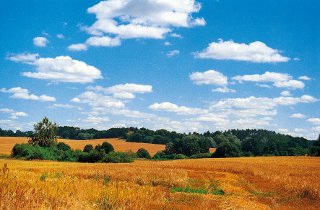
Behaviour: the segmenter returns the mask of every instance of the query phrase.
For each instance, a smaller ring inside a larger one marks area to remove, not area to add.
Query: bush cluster
[[[93,145],[86,145],[83,151],[79,150],[72,150],[69,145],[62,142],[49,147],[42,147],[38,145],[24,144],[16,144],[12,151],[12,156],[16,158],[20,158],[30,160],[36,159],[41,160],[54,160],[58,161],[79,162],[88,162],[92,163],[97,162],[120,163],[124,163],[133,162],[133,157],[130,153],[118,152],[114,152],[112,145],[105,141],[102,145],[98,145],[93,149]]]

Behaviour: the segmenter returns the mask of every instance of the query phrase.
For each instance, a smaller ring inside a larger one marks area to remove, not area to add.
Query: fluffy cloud
[[[73,44],[68,46],[68,50],[73,51],[84,51],[88,49],[86,48],[88,48],[86,44],[78,43],[80,44]]]
[[[46,47],[46,46],[49,42],[47,38],[45,37],[35,37],[33,40],[33,44],[38,47]]]
[[[0,92],[11,93],[13,94],[9,97],[11,98],[22,99],[29,100],[33,100],[37,101],[44,102],[56,101],[55,97],[48,96],[46,95],[42,95],[38,96],[33,94],[30,94],[30,91],[26,89],[19,87],[15,87],[10,89],[6,89],[4,88],[0,89]]]
[[[320,118],[310,118],[306,120],[311,123],[316,125],[320,125]]]
[[[188,27],[201,26],[205,25],[205,20],[202,18],[193,18],[191,14],[200,12],[201,6],[194,0],[177,0],[173,1],[167,0],[160,1],[154,0],[110,0],[108,1],[102,1],[88,9],[88,13],[96,15],[96,21],[91,26],[81,27],[90,34],[96,37],[108,37],[105,39],[126,39],[139,38],[162,39],[176,27]],[[88,40],[84,46],[76,45],[69,46],[69,49],[85,50],[87,45],[96,46],[98,45],[91,45]],[[99,45],[97,46],[117,46],[121,44],[120,41],[116,42],[112,40],[113,45],[107,44]]]
[[[92,90],[99,91],[103,92],[107,94],[113,94],[113,97],[123,99],[131,99],[135,98],[135,94],[138,93],[142,94],[145,93],[151,93],[152,91],[152,86],[150,85],[146,85],[130,83],[125,83],[127,84],[120,84],[105,88],[100,86],[92,87],[87,88],[87,89]]]
[[[205,72],[193,72],[189,77],[195,84],[200,85],[209,85],[226,86],[228,83],[228,79],[226,76],[219,72],[215,70],[209,70]]]
[[[78,96],[79,97],[74,98],[71,100],[72,102],[81,103],[86,103],[90,105],[91,107],[95,107],[114,108],[122,108],[125,106],[123,102],[112,97],[90,91],[86,91]]]
[[[195,57],[198,58],[207,59],[226,60],[245,61],[257,63],[269,63],[286,62],[290,60],[290,58],[280,55],[280,51],[269,47],[262,42],[258,41],[253,42],[249,44],[241,43],[237,43],[233,41],[227,41],[219,40],[218,42],[214,42],[210,43],[208,47],[204,51],[195,53]]]
[[[198,108],[191,108],[184,106],[179,106],[175,104],[168,102],[163,102],[161,103],[155,103],[149,106],[150,109],[158,111],[163,111],[172,112],[176,113],[180,115],[194,115],[206,113],[207,112],[203,110]]]
[[[19,112],[12,109],[5,108],[1,108],[3,109],[0,109],[0,113],[5,113],[10,115],[10,117],[8,118],[13,119],[18,119],[19,117],[23,117],[28,116],[28,114],[24,112]]]
[[[108,47],[112,47],[121,45],[121,42],[119,38],[118,37],[114,38],[106,37],[108,36],[100,37],[95,36],[87,39],[86,44],[90,46],[94,46],[99,47],[99,46]]]
[[[212,89],[213,92],[228,93],[235,93],[236,91],[232,89],[225,87],[218,87],[220,88],[216,88]]]
[[[245,82],[261,82],[266,83],[270,82],[273,83],[273,86],[280,88],[301,89],[306,85],[302,82],[297,80],[293,80],[291,76],[289,74],[273,72],[268,72],[268,71],[263,74],[257,74],[247,75],[237,76],[233,77],[233,80],[239,81],[240,83]]]
[[[290,115],[290,118],[294,118],[301,119],[305,118],[306,116],[300,113],[297,113]]]
[[[311,78],[307,76],[300,76],[299,79],[301,80],[305,80],[306,81],[311,80]]]
[[[189,76],[190,80],[192,80],[194,84],[199,85],[209,85],[222,86],[217,88],[212,89],[213,92],[228,93],[232,93],[236,92],[236,91],[227,87],[228,83],[228,77],[219,72],[215,70],[207,70],[209,71],[201,72],[194,72]]]
[[[97,79],[102,79],[101,71],[95,67],[87,64],[83,61],[75,60],[68,56],[60,56],[53,58],[39,58],[37,54],[17,54],[19,55],[10,56],[8,59],[18,62],[22,62],[31,65],[35,66],[36,72],[23,72],[22,75],[28,77],[47,80],[50,80],[54,82],[60,82],[83,83],[90,83]]]
[[[281,94],[281,96],[291,96],[291,92],[289,91],[282,91]]]
[[[85,43],[73,44],[68,46],[68,50],[73,51],[84,51],[88,49],[88,47],[92,46],[97,47],[112,47],[119,46],[121,45],[121,41],[118,37],[114,38],[113,38],[106,36],[101,37],[97,36],[93,36],[93,37],[88,38]]]
[[[178,50],[171,50],[173,51],[169,51],[167,54],[167,57],[172,57],[180,54],[180,51]]]
[[[20,62],[30,64],[35,61],[39,58],[39,54],[26,53],[22,53],[20,54],[12,55],[7,58],[8,59],[15,62]]]
[[[110,0],[108,1],[102,1],[92,7],[88,8],[88,12],[96,15],[97,20],[91,27],[87,28],[88,32],[92,34],[97,34],[106,33],[116,35],[122,38],[162,38],[167,33],[171,31],[171,27],[191,27],[205,24],[204,18],[193,18],[191,13],[197,13],[201,8],[200,4],[192,0],[178,0],[174,1],[166,0],[161,1],[137,0]]]
[[[101,118],[103,117],[88,116],[87,118],[82,120],[82,122],[96,125],[99,124],[106,122],[110,121],[109,120],[109,119],[105,117]]]
[[[71,109],[76,109],[81,110],[81,108],[79,107],[68,104],[54,104],[50,106],[49,107],[49,108],[56,109],[56,108]]]
[[[218,102],[212,105],[212,108],[227,109],[233,108],[238,109],[248,109],[255,110],[259,112],[263,113],[268,110],[271,110],[277,106],[283,106],[294,105],[300,103],[312,103],[317,101],[318,100],[313,97],[308,95],[304,95],[300,97],[278,97],[274,98],[262,97],[255,97],[253,96],[245,98],[230,98],[221,100]]]
[[[94,117],[101,116],[113,115],[117,115],[132,118],[150,119],[155,117],[154,115],[134,110],[131,110],[126,107],[126,103],[131,99],[135,98],[135,94],[149,93],[152,92],[152,85],[143,85],[131,83],[122,84],[116,85],[109,87],[103,87],[99,86],[93,87],[88,87],[86,91],[70,101],[77,103],[89,104],[90,110],[87,114]]]

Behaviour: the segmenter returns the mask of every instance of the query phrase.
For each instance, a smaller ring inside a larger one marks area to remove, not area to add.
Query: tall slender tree
[[[52,122],[46,117],[45,117],[38,123],[34,125],[34,132],[31,137],[30,136],[28,143],[34,145],[38,145],[42,147],[50,147],[56,144],[57,142],[57,133],[58,127],[56,123]]]

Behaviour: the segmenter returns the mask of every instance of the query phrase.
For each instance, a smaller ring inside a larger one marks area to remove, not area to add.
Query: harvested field
[[[4,159],[0,159],[0,167],[7,163],[0,174],[0,209],[135,209],[267,209],[320,209],[320,183],[316,180],[320,180],[320,159],[312,157],[255,157],[251,158],[199,159],[167,161],[137,161],[127,164],[107,164],[99,163],[95,164],[39,161],[28,161]]]
[[[127,142],[123,140],[114,138],[112,139],[108,139],[86,140],[70,140],[60,139],[57,141],[62,142],[63,142],[71,146],[71,148],[76,149],[83,149],[85,145],[90,144],[94,146],[101,144],[106,141],[112,144],[116,152],[117,151],[121,151],[123,152],[132,150],[131,151],[135,152],[140,148],[145,148],[152,155],[159,151],[164,150],[165,146],[163,145],[162,145],[143,143]],[[15,144],[20,143],[26,143],[28,138],[24,137],[0,137],[0,154],[10,154],[12,149]]]

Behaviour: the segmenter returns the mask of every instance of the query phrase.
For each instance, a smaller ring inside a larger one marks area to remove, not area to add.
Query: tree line
[[[85,129],[81,129],[77,127],[67,126],[56,126],[56,133],[58,137],[66,139],[76,139],[80,140],[87,139],[116,138],[121,138],[129,142],[139,142],[155,144],[166,144],[165,150],[157,153],[154,158],[163,159],[167,159],[207,157],[229,157],[252,156],[283,156],[308,155],[319,156],[320,152],[320,138],[316,141],[311,141],[301,137],[293,137],[289,135],[280,134],[275,132],[261,129],[248,129],[242,130],[234,129],[222,132],[221,131],[200,133],[195,132],[191,133],[180,133],[163,129],[154,131],[149,129],[132,127],[126,128],[111,128],[107,130]],[[5,136],[33,136],[35,139],[37,134],[35,132],[7,131],[0,129],[0,135]],[[209,154],[209,149],[213,147],[217,149],[214,154]]]

